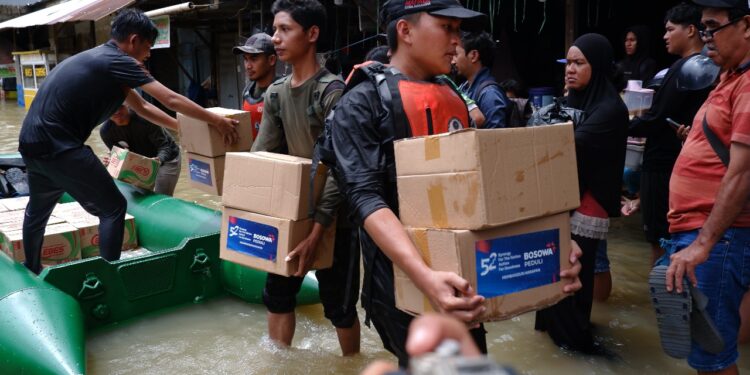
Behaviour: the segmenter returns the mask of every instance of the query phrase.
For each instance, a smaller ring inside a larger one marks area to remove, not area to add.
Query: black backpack
[[[515,102],[511,100],[505,95],[501,86],[495,80],[487,80],[480,85],[477,90],[477,93],[481,94],[486,89],[492,86],[497,87],[497,88],[505,98],[507,104],[505,110],[506,126],[507,128],[518,127],[524,127],[526,123],[524,115]]]

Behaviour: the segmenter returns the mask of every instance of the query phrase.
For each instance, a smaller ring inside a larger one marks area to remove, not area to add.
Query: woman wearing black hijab
[[[585,34],[577,39],[568,51],[565,78],[565,85],[568,91],[567,105],[585,112],[584,120],[575,125],[575,140],[581,204],[571,215],[571,234],[583,251],[580,276],[583,287],[573,296],[565,299],[556,305],[537,312],[536,330],[547,331],[557,345],[590,354],[596,351],[591,330],[590,317],[593,299],[594,271],[596,251],[600,241],[606,239],[610,217],[620,216],[620,199],[628,126],[628,111],[612,82],[613,64],[612,46],[604,36],[597,34]]]
[[[617,64],[617,72],[616,77],[622,86],[617,89],[622,89],[628,80],[641,80],[644,86],[647,82],[653,78],[657,71],[657,65],[655,60],[650,57],[650,33],[648,28],[643,25],[637,25],[629,28],[626,33],[624,44],[626,57]]]

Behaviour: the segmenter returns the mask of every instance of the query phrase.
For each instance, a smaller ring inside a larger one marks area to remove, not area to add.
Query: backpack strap
[[[491,86],[496,86],[500,91],[501,89],[500,85],[495,81],[493,80],[486,80],[478,87],[477,92],[477,97],[481,95],[482,92],[486,89]]]
[[[721,161],[725,167],[728,167],[730,159],[729,149],[722,143],[718,137],[708,125],[706,114],[704,114],[702,125],[704,133],[710,145]]]
[[[344,83],[338,76],[334,75],[326,70],[322,70],[320,74],[316,77],[316,88],[313,90],[307,110],[307,114],[318,126],[322,127],[324,124],[326,116],[324,102],[325,98],[334,91],[344,89]]]

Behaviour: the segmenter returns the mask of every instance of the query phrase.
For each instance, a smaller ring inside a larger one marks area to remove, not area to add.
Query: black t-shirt
[[[643,115],[635,118],[630,122],[629,135],[647,138],[643,159],[643,170],[651,172],[671,172],[682,147],[682,141],[677,137],[676,131],[664,120],[668,117],[681,124],[688,126],[692,125],[693,119],[705,100],[712,87],[692,91],[678,89],[677,80],[678,73],[682,66],[692,55],[676,61],[670,68],[663,81],[662,85],[655,94],[652,107]]]
[[[179,147],[171,135],[163,128],[147,121],[131,111],[129,124],[125,126],[118,126],[110,120],[104,123],[100,129],[100,135],[106,146],[110,149],[114,146],[122,147],[118,142],[125,142],[128,149],[138,154],[151,158],[158,156],[161,162],[168,162],[173,160],[179,156]]]
[[[52,70],[39,89],[24,120],[19,139],[19,150],[23,155],[33,157],[53,157],[62,152],[82,146],[94,128],[109,118],[124,101],[129,90],[154,81],[152,77],[142,64],[119,49],[112,40],[104,44],[80,53],[65,60]]]

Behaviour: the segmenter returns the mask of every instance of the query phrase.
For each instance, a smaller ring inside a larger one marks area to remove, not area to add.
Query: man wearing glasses
[[[701,21],[705,28],[700,34],[708,49],[708,56],[724,70],[718,85],[710,94],[694,118],[691,131],[677,160],[671,177],[668,220],[675,252],[671,254],[666,283],[668,291],[683,292],[683,277],[687,277],[691,285],[701,290],[709,299],[706,310],[715,323],[724,343],[723,350],[712,353],[699,346],[694,336],[687,362],[700,373],[737,374],[737,337],[740,324],[739,304],[750,283],[750,262],[750,154],[750,6],[747,0],[692,0],[703,8]]]

